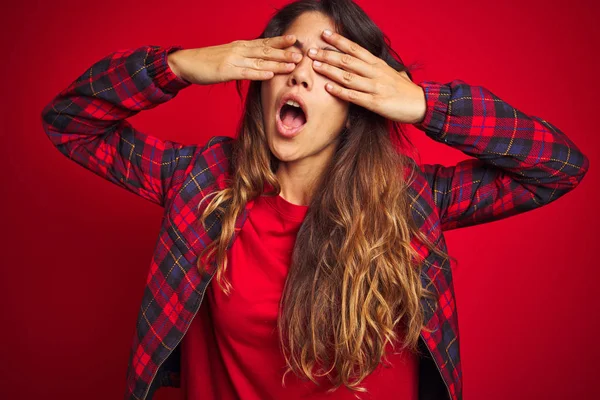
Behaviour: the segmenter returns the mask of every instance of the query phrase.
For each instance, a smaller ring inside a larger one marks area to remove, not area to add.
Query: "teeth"
[[[300,108],[300,104],[292,100],[289,100],[285,103],[288,105]]]

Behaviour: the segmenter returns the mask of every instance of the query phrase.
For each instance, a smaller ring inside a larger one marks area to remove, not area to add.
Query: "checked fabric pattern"
[[[96,62],[45,106],[41,115],[44,130],[53,146],[71,160],[107,180],[164,208],[164,217],[148,273],[131,349],[127,373],[125,399],[149,399],[160,386],[178,386],[178,345],[197,311],[213,272],[201,276],[194,265],[200,252],[220,231],[219,219],[211,215],[206,229],[195,223],[203,208],[197,206],[212,191],[225,187],[234,139],[219,134],[203,145],[187,145],[150,136],[135,129],[126,119],[143,110],[148,110],[170,100],[190,84],[177,77],[169,68],[166,57],[183,46],[164,47],[148,45],[133,49],[118,50]],[[589,160],[562,131],[540,117],[528,116],[503,101],[485,88],[455,80],[449,83],[421,82],[428,103],[425,119],[416,126],[432,139],[453,147],[473,157],[448,168],[438,164],[421,166],[410,190],[413,217],[422,230],[443,250],[447,252],[443,231],[497,220],[534,209],[554,201],[577,186],[589,168]],[[435,363],[434,373],[451,400],[462,399],[462,372],[460,358],[458,321],[450,266],[415,241],[413,245],[425,257],[422,284],[438,294],[436,302],[423,302],[427,326],[432,332],[422,331],[421,340]],[[252,207],[251,201],[235,226],[240,229]]]

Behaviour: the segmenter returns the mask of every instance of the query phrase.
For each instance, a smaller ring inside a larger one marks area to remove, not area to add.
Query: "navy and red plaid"
[[[217,135],[203,145],[187,145],[150,136],[135,129],[126,118],[170,100],[190,84],[176,76],[168,66],[167,55],[183,46],[148,46],[114,52],[95,63],[47,105],[41,114],[43,127],[52,144],[63,154],[85,168],[121,187],[163,207],[165,214],[149,271],[133,340],[127,373],[125,399],[149,399],[160,386],[179,386],[179,344],[197,311],[213,272],[201,275],[195,265],[199,253],[220,231],[219,218],[211,214],[205,231],[197,224],[199,203],[209,192],[225,186],[234,139]],[[419,82],[426,95],[427,109],[424,121],[414,125],[431,138],[474,157],[448,167],[438,164],[421,166],[409,192],[415,222],[441,250],[447,251],[443,231],[497,220],[534,209],[554,201],[577,186],[589,168],[589,160],[562,131],[543,119],[525,114],[503,101],[485,88],[456,80],[448,83]],[[450,265],[416,241],[412,244],[426,259],[421,283],[438,295],[435,301],[423,300],[427,330],[421,330],[422,348],[427,350],[422,360],[420,398],[462,398],[462,380],[458,323]],[[236,224],[239,231],[251,209],[249,206]],[[443,392],[433,393],[435,379]],[[425,363],[430,354],[434,363]]]

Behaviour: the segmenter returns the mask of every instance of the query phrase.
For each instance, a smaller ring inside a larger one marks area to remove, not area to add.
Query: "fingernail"
[[[300,61],[302,57],[302,55],[297,53],[294,53],[296,54],[292,54],[294,55],[292,56],[295,61]]]
[[[332,32],[328,29],[325,29],[323,33],[324,33],[325,36],[331,36]]]
[[[286,39],[289,40],[291,40],[293,37],[293,35],[286,35]]]
[[[319,61],[315,60],[313,61],[315,66],[317,66],[317,67],[322,65],[323,64]]]
[[[317,50],[313,48],[312,48],[309,50],[309,54],[314,56],[315,55],[317,54]]]

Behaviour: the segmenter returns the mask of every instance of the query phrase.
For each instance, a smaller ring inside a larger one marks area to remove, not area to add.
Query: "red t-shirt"
[[[186,400],[221,400],[310,399],[355,400],[354,392],[342,386],[332,393],[324,393],[332,386],[326,377],[316,379],[323,384],[317,386],[309,380],[302,381],[291,372],[285,376],[286,389],[282,387],[281,381],[286,362],[280,351],[276,321],[280,301],[296,236],[308,208],[290,203],[280,196],[273,197],[261,196],[255,200],[249,216],[230,249],[226,276],[233,287],[229,298],[222,292],[214,276],[207,289],[204,300],[182,341],[181,386]],[[370,393],[358,393],[361,399],[382,400],[386,399],[418,400],[418,357],[412,353],[392,354],[388,345],[388,359],[394,367],[381,365],[361,383]]]

